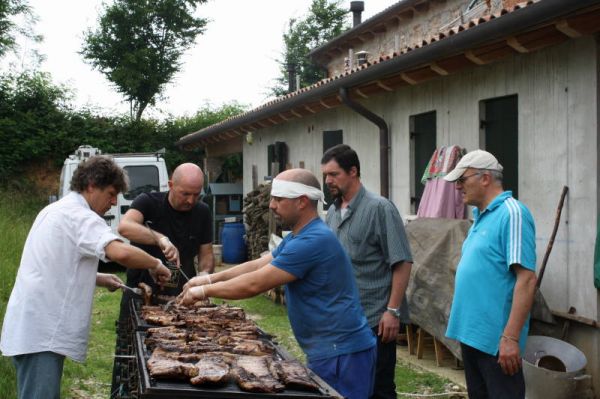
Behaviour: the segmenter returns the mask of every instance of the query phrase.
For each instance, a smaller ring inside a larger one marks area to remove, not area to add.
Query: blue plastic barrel
[[[222,252],[222,261],[225,263],[235,264],[244,262],[246,259],[246,245],[244,239],[244,235],[245,231],[244,224],[240,222],[234,223],[224,223],[221,234]]]

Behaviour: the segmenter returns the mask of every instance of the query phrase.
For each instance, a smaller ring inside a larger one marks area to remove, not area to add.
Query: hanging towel
[[[455,145],[447,147],[441,147],[435,150],[428,164],[421,181],[425,186],[423,194],[417,214],[418,217],[464,219],[466,216],[465,207],[462,193],[455,188],[455,183],[445,181],[442,177],[449,173],[456,165],[460,159],[466,152],[458,146]]]

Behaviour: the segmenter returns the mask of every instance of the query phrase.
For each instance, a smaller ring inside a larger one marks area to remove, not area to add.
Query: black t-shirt
[[[181,266],[184,273],[190,278],[196,275],[193,258],[198,254],[200,245],[212,243],[212,217],[208,206],[200,201],[189,211],[178,211],[172,208],[168,200],[168,192],[141,193],[131,204],[131,208],[141,212],[145,222],[149,223],[152,229],[167,236],[179,251]],[[127,269],[127,285],[136,287],[141,281],[151,286],[155,292],[159,289],[150,276],[147,270]],[[131,242],[131,244],[166,262],[165,258],[158,245],[148,245]],[[160,293],[166,295],[178,295],[186,281],[184,277],[180,275],[178,288],[164,288]]]

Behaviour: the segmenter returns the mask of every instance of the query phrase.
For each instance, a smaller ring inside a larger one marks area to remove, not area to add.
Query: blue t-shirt
[[[462,256],[457,269],[455,280],[455,291],[446,336],[459,341],[467,345],[494,356],[498,353],[500,339],[511,312],[516,275],[509,267],[513,264],[518,264],[527,269],[535,271],[536,256],[535,247],[535,228],[533,219],[528,209],[513,197],[511,191],[505,191],[494,199],[482,213],[474,208],[474,222],[462,247]],[[520,334],[520,348],[523,352],[529,325],[528,319]]]
[[[366,350],[374,346],[376,342],[373,334],[368,325],[361,306],[349,258],[334,234],[320,218],[316,218],[301,229],[297,235],[289,234],[272,253],[274,259],[271,264],[295,276],[297,280],[287,284],[285,293],[291,327],[299,344],[307,356],[309,361],[319,360]]]

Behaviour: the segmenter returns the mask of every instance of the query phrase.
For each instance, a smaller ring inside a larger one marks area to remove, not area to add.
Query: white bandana
[[[313,200],[318,200],[324,203],[324,195],[322,191],[314,187],[300,183],[279,179],[273,179],[271,191],[271,196],[286,198],[297,198],[304,195]]]

